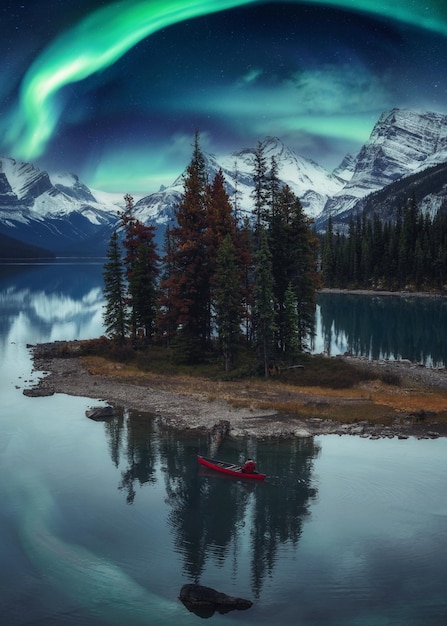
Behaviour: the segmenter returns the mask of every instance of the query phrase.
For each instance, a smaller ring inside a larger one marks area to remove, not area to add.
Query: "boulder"
[[[95,421],[103,421],[108,420],[116,416],[114,409],[110,406],[106,406],[102,407],[93,407],[86,411],[85,413],[87,417]]]
[[[200,617],[211,617],[216,611],[222,614],[234,610],[245,610],[251,607],[253,603],[248,600],[227,595],[212,588],[196,584],[184,584],[180,591],[179,598],[189,611],[193,612]]]

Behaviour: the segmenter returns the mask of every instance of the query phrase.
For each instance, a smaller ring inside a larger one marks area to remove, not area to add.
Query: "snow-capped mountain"
[[[99,245],[103,254],[105,244],[109,240],[111,229],[117,221],[117,212],[123,208],[124,201],[121,197],[121,206],[111,199],[106,200],[104,196],[100,199],[74,175],[63,173],[50,175],[31,164],[22,162],[9,158],[0,158],[0,232],[29,244],[46,248],[57,253],[66,253],[83,249],[86,253],[90,246]],[[104,242],[100,234],[105,234]]]
[[[266,163],[269,168],[273,156],[277,162],[279,179],[288,185],[301,201],[307,215],[314,218],[318,229],[323,230],[330,214],[333,218],[334,226],[346,224],[350,214],[363,210],[372,194],[381,202],[379,213],[383,219],[387,219],[387,193],[377,195],[379,191],[390,188],[396,200],[395,184],[399,182],[399,198],[404,197],[407,189],[414,189],[416,174],[419,206],[431,214],[446,203],[447,188],[440,173],[436,175],[436,185],[430,183],[435,179],[425,174],[425,170],[447,162],[447,115],[394,109],[380,117],[367,141],[357,156],[347,155],[332,173],[310,160],[296,154],[278,139],[270,137],[262,141]],[[118,223],[118,212],[124,208],[124,195],[110,194],[90,189],[74,174],[50,174],[31,165],[8,158],[0,158],[0,233],[25,243],[47,249],[57,254],[69,253],[95,256],[104,254],[111,233]],[[244,148],[225,156],[204,154],[209,180],[221,169],[227,182],[227,190],[234,205],[240,213],[250,214],[253,208],[252,189],[256,148]],[[135,216],[144,223],[158,225],[159,243],[165,226],[173,217],[183,191],[183,173],[172,184],[142,198],[135,203]]]
[[[374,127],[369,139],[362,148],[352,164],[353,168],[352,176],[345,186],[329,199],[316,223],[324,223],[330,215],[334,216],[354,210],[359,201],[366,196],[385,187],[406,176],[414,174],[434,165],[447,161],[447,115],[432,112],[422,113],[408,110],[394,109],[382,115]]]
[[[320,214],[329,198],[342,189],[348,178],[344,178],[349,168],[334,175],[312,161],[296,154],[276,138],[268,137],[263,142],[264,154],[268,170],[273,156],[278,164],[278,177],[283,183],[287,184],[301,201],[307,215],[314,217]],[[219,158],[212,154],[204,154],[208,179],[212,180],[217,172],[221,169],[227,184],[227,191],[232,201],[243,214],[250,214],[253,207],[253,200],[251,196],[253,189],[253,174],[256,148],[245,148]],[[180,175],[172,185],[139,200],[135,206],[135,216],[145,223],[151,222],[164,223],[172,218],[174,208],[179,202],[183,189],[183,179]]]

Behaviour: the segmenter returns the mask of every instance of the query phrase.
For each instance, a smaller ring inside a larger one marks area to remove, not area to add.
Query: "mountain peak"
[[[375,125],[368,140],[361,149],[355,161],[355,167],[352,177],[339,193],[329,200],[324,209],[320,222],[324,221],[328,215],[334,215],[353,209],[358,201],[367,195],[388,185],[403,177],[444,161],[447,159],[447,115],[434,112],[421,112],[405,109],[394,108],[383,113]]]

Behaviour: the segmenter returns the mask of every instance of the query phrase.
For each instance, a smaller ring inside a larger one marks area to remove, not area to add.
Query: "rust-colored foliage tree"
[[[184,176],[184,196],[175,211],[176,224],[170,229],[170,246],[165,258],[165,267],[169,265],[169,270],[161,284],[162,321],[162,325],[172,333],[172,344],[175,349],[177,360],[185,362],[196,362],[202,359],[206,348],[209,335],[209,302],[210,292],[209,261],[207,253],[207,209],[208,199],[207,180],[204,157],[199,145],[199,134],[196,133],[192,158]]]

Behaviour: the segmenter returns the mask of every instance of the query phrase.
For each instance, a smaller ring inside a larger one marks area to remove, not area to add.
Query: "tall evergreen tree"
[[[241,225],[238,225],[236,232],[235,244],[240,276],[240,281],[242,293],[242,317],[245,333],[246,345],[249,346],[253,339],[253,314],[254,298],[253,294],[254,282],[253,234],[248,217],[246,217]]]
[[[176,224],[171,230],[170,236],[172,240],[171,257],[167,260],[171,269],[170,276],[162,283],[161,287],[165,294],[169,294],[169,303],[165,302],[165,310],[169,309],[176,336],[176,357],[186,362],[194,362],[202,359],[209,337],[210,324],[209,319],[210,275],[207,251],[207,211],[209,197],[204,157],[199,144],[199,134],[196,132],[192,158],[184,177],[184,194],[175,212]]]
[[[113,231],[107,252],[107,261],[104,266],[103,274],[104,284],[104,295],[106,302],[103,316],[107,335],[113,339],[122,342],[124,341],[128,333],[129,327],[129,320],[127,306],[127,295],[121,251],[119,244],[117,231]]]
[[[283,352],[287,361],[292,362],[301,349],[301,342],[299,330],[299,322],[298,305],[296,296],[290,283],[285,291],[283,321],[282,344]]]
[[[272,268],[272,257],[269,248],[267,234],[265,228],[261,226],[260,235],[260,246],[256,256],[254,300],[256,343],[259,357],[260,364],[264,372],[265,377],[269,378],[269,364],[274,352],[275,316],[274,283]]]
[[[121,217],[125,233],[123,242],[126,252],[124,260],[128,284],[129,304],[131,315],[132,334],[135,338],[138,329],[142,329],[145,337],[150,338],[154,331],[158,293],[157,292],[157,281],[159,270],[159,257],[156,249],[155,238],[155,226],[145,226],[133,216],[133,198],[128,193],[125,197],[126,205],[126,211]]]
[[[265,212],[269,194],[268,187],[267,166],[263,143],[259,140],[254,156],[254,163],[253,178],[254,188],[252,194],[254,203],[255,229],[256,233],[259,234],[262,223],[263,224],[265,217]]]
[[[207,209],[207,228],[206,232],[207,268],[209,275],[210,290],[209,303],[209,322],[211,326],[208,333],[209,339],[213,335],[214,309],[213,305],[214,299],[214,286],[218,253],[225,238],[228,236],[234,244],[236,237],[236,224],[230,199],[225,187],[225,179],[220,169],[216,174],[209,188],[209,199]]]
[[[319,285],[319,275],[317,269],[317,239],[310,227],[310,220],[304,215],[301,202],[286,184],[278,193],[276,205],[270,213],[269,236],[269,245],[272,256],[272,268],[274,279],[274,290],[277,314],[277,329],[278,337],[277,344],[280,349],[284,350],[284,332],[286,296],[287,289],[290,285],[296,298],[299,320],[299,330],[302,343],[313,330],[315,305],[315,293]]]
[[[175,335],[177,324],[176,310],[173,306],[173,301],[170,290],[171,282],[171,277],[174,272],[174,263],[175,259],[173,238],[169,224],[164,234],[163,255],[161,266],[161,271],[158,302],[158,310],[156,322],[156,328],[159,335],[159,340],[169,347],[172,340]]]
[[[322,262],[322,268],[325,284],[329,288],[334,286],[335,276],[334,242],[333,223],[331,214],[328,219],[326,231],[323,239]]]
[[[242,312],[241,303],[242,299],[240,275],[235,248],[231,234],[227,234],[220,247],[217,257],[215,280],[215,301],[217,328],[220,349],[224,358],[225,368],[227,372],[231,369],[237,353],[241,331]]]
[[[272,156],[270,162],[270,170],[266,176],[266,186],[268,210],[269,214],[274,214],[278,211],[277,206],[278,205],[280,192],[283,186],[279,178],[279,168],[277,160],[275,156]]]

